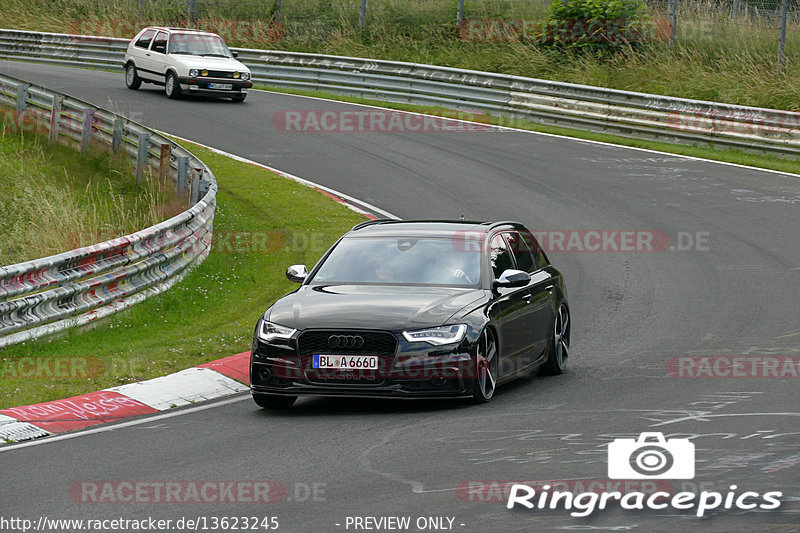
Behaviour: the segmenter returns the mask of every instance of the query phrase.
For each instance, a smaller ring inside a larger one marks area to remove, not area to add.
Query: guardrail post
[[[211,183],[210,181],[201,179],[198,184],[198,201],[205,196],[208,192],[210,188]]]
[[[196,204],[199,200],[199,190],[200,182],[202,178],[203,170],[202,168],[193,168],[192,171],[191,189],[190,196],[190,205],[192,206]]]
[[[159,162],[159,182],[164,183],[169,176],[169,172],[171,161],[171,145],[166,143],[161,145],[160,155]]]
[[[190,20],[194,20],[196,12],[196,4],[195,0],[188,0],[188,19]]]
[[[458,2],[457,15],[457,28],[461,28],[464,18],[464,0],[459,0]]]
[[[81,152],[85,152],[89,147],[92,133],[92,129],[95,111],[92,109],[84,109],[82,118],[81,139],[80,148]]]
[[[52,105],[49,128],[49,141],[53,143],[57,142],[59,134],[61,113],[63,101],[63,95],[54,95]]]
[[[365,27],[366,19],[366,8],[367,0],[361,0],[360,16],[359,23],[360,27],[363,28]]]
[[[122,146],[123,139],[124,135],[124,122],[121,118],[116,118],[113,123],[112,146],[112,150],[115,155],[118,155]]]
[[[145,169],[148,163],[148,155],[150,134],[146,133],[140,133],[138,139],[138,147],[135,180],[136,184],[140,184],[142,181]]]
[[[276,22],[280,22],[281,16],[281,0],[275,0],[274,13],[274,19]]]
[[[18,112],[22,112],[26,110],[27,104],[27,91],[30,85],[24,84],[19,84],[17,88],[17,94],[16,109]]]
[[[780,74],[784,63],[785,55],[786,33],[787,29],[788,9],[788,0],[782,0],[781,11],[780,36],[779,39],[778,55],[777,70]]]
[[[669,38],[670,42],[673,42],[675,38],[677,27],[677,22],[678,0],[669,0],[668,7],[668,17],[670,24],[670,33]]]
[[[189,158],[185,156],[179,156],[177,159],[177,183],[176,190],[178,199],[182,202],[186,201],[188,198],[188,178]]]

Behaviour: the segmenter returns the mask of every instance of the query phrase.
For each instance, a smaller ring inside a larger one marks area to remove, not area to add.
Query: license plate
[[[360,370],[374,370],[378,369],[378,356],[372,356],[338,355],[331,355],[315,354],[313,357],[313,368],[318,369]]]
[[[209,89],[230,90],[232,89],[232,84],[216,83],[209,83],[208,86]]]

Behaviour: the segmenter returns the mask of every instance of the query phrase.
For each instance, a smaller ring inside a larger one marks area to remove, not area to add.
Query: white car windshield
[[[169,53],[174,54],[182,54],[200,56],[222,57],[229,58],[233,56],[220,37],[213,35],[209,35],[185,33],[173,33],[170,39]]]

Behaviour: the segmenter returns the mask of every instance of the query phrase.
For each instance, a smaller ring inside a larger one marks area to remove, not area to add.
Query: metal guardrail
[[[50,140],[74,144],[83,151],[94,145],[104,145],[136,162],[136,179],[140,181],[148,170],[164,183],[173,183],[178,198],[192,205],[189,209],[163,222],[129,235],[44,258],[0,268],[0,347],[23,341],[96,320],[165,290],[187,273],[189,268],[202,262],[209,253],[216,205],[217,184],[212,172],[204,163],[182,147],[158,133],[123,117],[85,102],[0,73],[0,120],[12,120],[24,128],[35,127],[48,131]]]
[[[271,86],[325,91],[397,102],[440,106],[462,110],[484,112],[512,120],[505,125],[513,125],[513,118],[634,138],[644,138],[679,144],[696,144],[763,152],[792,157],[800,157],[800,113],[684,99],[499,74],[428,65],[314,54],[248,49],[234,49],[252,72],[254,81]],[[33,32],[0,29],[0,59],[19,59],[74,66],[121,69],[127,39]]]

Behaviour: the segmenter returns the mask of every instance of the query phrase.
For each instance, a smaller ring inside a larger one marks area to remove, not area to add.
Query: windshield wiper
[[[200,54],[204,57],[219,57],[228,58],[231,57],[223,54],[222,54]]]

